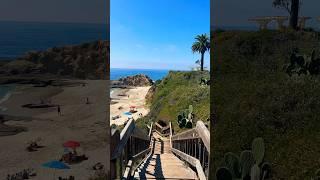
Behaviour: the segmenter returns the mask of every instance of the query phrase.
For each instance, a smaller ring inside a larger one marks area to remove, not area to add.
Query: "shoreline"
[[[1,113],[7,110],[7,108],[3,107],[2,108],[2,104],[9,100],[9,99],[14,91],[15,91],[15,87],[15,86],[11,88],[13,89],[8,90],[4,96],[3,95],[1,99],[0,97],[0,116],[1,114]],[[0,87],[1,89],[1,84]],[[11,84],[10,86],[12,86]]]
[[[12,93],[11,92],[7,92],[0,100],[0,105],[9,99]]]

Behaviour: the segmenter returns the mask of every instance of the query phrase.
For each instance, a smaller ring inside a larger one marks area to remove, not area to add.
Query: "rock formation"
[[[86,43],[79,45],[70,46],[58,47],[51,48],[45,51],[29,52],[25,55],[17,59],[1,65],[0,68],[0,74],[9,76],[14,75],[24,75],[22,74],[32,75],[47,74],[56,75],[64,77],[69,77],[85,79],[102,79],[105,75],[105,69],[109,68],[109,64],[107,61],[107,54],[109,50],[109,43],[105,41],[94,41],[96,42]]]
[[[153,85],[153,83],[152,79],[151,79],[146,75],[140,74],[138,75],[133,76],[129,76],[122,78],[121,78],[118,80],[119,84],[125,85],[128,86],[149,86]]]

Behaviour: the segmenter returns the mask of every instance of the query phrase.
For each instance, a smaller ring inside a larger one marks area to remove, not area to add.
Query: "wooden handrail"
[[[199,135],[199,136],[204,144],[209,154],[210,154],[210,133],[208,129],[206,127],[202,121],[197,121],[196,130]]]
[[[112,130],[112,139],[111,143],[113,148],[113,151],[111,155],[111,160],[113,164],[113,171],[111,177],[115,179],[117,172],[116,167],[116,163],[119,158],[120,160],[120,174],[122,174],[121,179],[126,179],[130,178],[131,174],[132,167],[135,163],[140,157],[145,155],[150,152],[149,143],[151,139],[152,126],[151,124],[150,130],[148,134],[140,129],[136,127],[134,119],[130,119],[123,129],[119,134],[119,130]],[[125,167],[124,172],[122,170],[122,162],[124,162]],[[123,157],[126,161],[122,161]],[[148,146],[145,146],[147,142]],[[126,154],[123,156],[123,152]],[[137,154],[134,152],[139,152]]]
[[[174,148],[172,148],[171,151],[182,159],[187,162],[191,165],[196,168],[197,172],[197,174],[200,180],[205,180],[207,179],[203,170],[201,164],[199,160],[189,155],[178,150]]]
[[[150,146],[149,148],[144,150],[137,154],[132,157],[131,160],[128,161],[126,169],[123,176],[123,179],[129,179],[130,175],[131,177],[132,167],[133,165],[136,160],[137,159],[142,156],[148,153],[150,153],[151,149]],[[148,137],[151,142],[153,127],[153,122],[152,122],[149,128],[149,130]]]
[[[150,126],[149,132],[148,136],[149,136],[150,139],[152,135],[153,125],[153,121]]]
[[[123,176],[123,179],[127,179],[131,176],[131,172],[132,168],[133,165],[136,160],[137,159],[150,152],[151,148],[149,146],[149,148],[144,150],[137,154],[133,156],[131,160],[128,161],[126,169]]]
[[[204,169],[208,169],[209,168],[205,165],[208,164],[207,159],[208,155],[210,155],[210,133],[202,121],[197,121],[196,126],[194,128],[172,136],[172,132],[170,135],[170,143],[172,144],[171,151],[185,161],[197,169],[197,173],[199,178],[203,180],[207,179],[205,173],[204,174]],[[195,153],[194,149],[189,147],[191,146],[183,143],[185,142],[183,141],[198,144],[196,139],[200,139],[202,142],[200,146],[199,146],[202,152],[203,153]],[[170,127],[170,130],[172,130],[172,127]],[[182,149],[180,149],[180,144],[181,146]]]
[[[208,129],[206,127],[202,121],[197,121],[196,127],[192,129],[186,131],[173,136],[172,135],[172,140],[181,140],[192,139],[197,137],[201,138],[201,139],[205,146],[208,152],[210,153],[210,133]]]
[[[132,119],[130,120],[129,121],[121,132],[120,135],[120,141],[116,148],[112,153],[111,160],[115,159],[120,156],[121,153],[127,142],[133,131],[135,127],[134,120]]]
[[[155,124],[155,131],[159,134],[163,136],[169,136],[170,134],[170,132],[165,133],[165,131],[170,130],[170,126],[168,125],[164,127],[162,126],[157,122],[153,123]]]
[[[195,129],[195,128],[191,129],[190,129],[180,133],[173,136],[172,135],[172,140],[176,140],[187,139],[196,137],[197,138],[199,137],[196,130]]]
[[[170,130],[170,138],[169,136],[170,144],[170,148],[172,148],[172,125],[171,120],[169,124]]]

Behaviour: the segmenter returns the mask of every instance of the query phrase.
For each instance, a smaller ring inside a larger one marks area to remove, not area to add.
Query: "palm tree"
[[[277,8],[284,9],[290,14],[290,19],[289,26],[294,29],[297,29],[298,27],[298,25],[299,11],[302,4],[302,0],[273,0],[273,6]]]
[[[204,56],[205,52],[209,51],[210,49],[210,41],[208,36],[206,35],[208,34],[200,34],[202,35],[197,35],[195,38],[196,41],[193,43],[192,48],[192,52],[195,53],[197,53],[196,52],[201,54],[200,64],[201,68],[201,71],[205,70],[204,69]]]

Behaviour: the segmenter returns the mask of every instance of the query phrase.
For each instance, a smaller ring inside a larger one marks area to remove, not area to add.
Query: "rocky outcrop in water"
[[[118,81],[119,84],[129,86],[149,86],[153,85],[153,83],[152,79],[147,76],[148,75],[138,74],[140,75],[131,76],[123,77],[125,78],[120,78]]]
[[[109,68],[109,64],[107,62],[107,54],[109,50],[109,42],[105,41],[96,41],[94,42],[81,44],[81,45],[58,47],[51,48],[45,51],[29,52],[26,55],[21,57],[16,60],[11,61],[0,66],[0,75],[5,75],[9,76],[14,75],[41,75],[46,74],[57,75],[61,77],[70,77],[84,79],[101,79],[104,77],[106,68]]]

